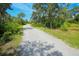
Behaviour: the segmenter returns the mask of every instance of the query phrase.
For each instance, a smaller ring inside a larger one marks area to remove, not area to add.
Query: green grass
[[[16,34],[15,36],[14,34],[14,39],[4,45],[0,46],[0,52],[1,54],[6,53],[7,54],[9,50],[13,49],[13,50],[17,48],[19,45],[21,41],[21,35],[20,34]],[[13,51],[12,53],[14,53]]]
[[[74,31],[70,30],[68,31],[64,31],[57,29],[52,29],[52,30],[47,28],[41,27],[35,27],[38,28],[52,35],[53,35],[62,40],[67,44],[72,47],[77,48],[79,48],[79,31]]]

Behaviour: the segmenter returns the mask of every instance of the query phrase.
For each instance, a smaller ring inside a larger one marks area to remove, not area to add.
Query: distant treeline
[[[31,18],[32,20],[31,21],[33,24],[34,22],[36,26],[36,22],[37,24],[41,24],[45,27],[50,28],[55,28],[53,29],[57,28],[61,28],[65,30],[68,28],[66,27],[70,25],[68,24],[74,23],[79,24],[79,12],[78,14],[79,10],[79,6],[76,6],[72,8],[68,7],[72,5],[73,4],[67,3],[37,3],[33,4],[33,8],[34,10]]]

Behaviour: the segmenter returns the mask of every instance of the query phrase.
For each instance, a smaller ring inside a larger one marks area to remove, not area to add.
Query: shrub
[[[79,21],[79,15],[78,13],[75,17],[74,21],[78,23]]]
[[[6,26],[5,27],[6,31],[11,31],[9,32],[15,33],[19,32],[21,28],[21,27],[22,26],[17,23],[13,22],[9,22],[5,24]]]
[[[5,23],[3,28],[0,29],[4,30],[6,31],[2,31],[4,32],[0,35],[0,45],[3,44],[4,44],[12,40],[13,39],[15,34],[22,34],[20,30],[21,30],[21,25],[17,24],[19,23],[12,22],[9,22]],[[1,33],[1,32],[0,31],[0,33]]]
[[[43,27],[45,25],[38,23],[32,23],[32,26],[37,27]]]
[[[12,34],[11,32],[5,32],[1,38],[0,41],[1,44],[5,44],[4,43],[12,40],[13,39]]]
[[[5,25],[0,23],[0,38],[5,31],[4,27],[5,28],[4,26]]]
[[[65,23],[61,26],[61,30],[67,31],[69,26],[71,25],[67,22],[63,22]]]
[[[56,20],[52,21],[53,28],[58,28],[62,25],[63,21],[59,19],[54,19]]]

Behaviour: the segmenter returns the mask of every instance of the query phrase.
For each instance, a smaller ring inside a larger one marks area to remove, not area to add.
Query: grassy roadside
[[[16,49],[19,45],[22,39],[21,40],[23,32],[21,31],[23,31],[22,27],[24,26],[20,26],[20,28],[19,32],[16,33],[11,35],[11,39],[12,37],[11,41],[8,42],[2,45],[0,45],[0,55],[15,55],[16,51]]]
[[[57,29],[52,29],[52,30],[47,28],[41,27],[35,27],[46,32],[57,37],[58,38],[62,40],[70,46],[74,48],[79,48],[79,31],[74,31],[68,30],[70,31],[64,31]]]
[[[14,34],[14,39],[4,45],[0,46],[0,54],[3,55],[14,55],[15,51],[15,50],[18,46],[21,41],[22,35],[18,34],[16,34],[15,36]]]

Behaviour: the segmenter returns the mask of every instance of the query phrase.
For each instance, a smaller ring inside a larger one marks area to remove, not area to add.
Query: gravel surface
[[[28,24],[29,25],[26,25],[23,27],[24,29],[23,41],[22,42],[18,48],[17,49],[17,55],[24,56],[78,56],[79,54],[79,49],[72,48],[70,47],[62,41],[59,39],[53,36],[49,35],[49,34],[38,29],[33,28],[33,27]]]

